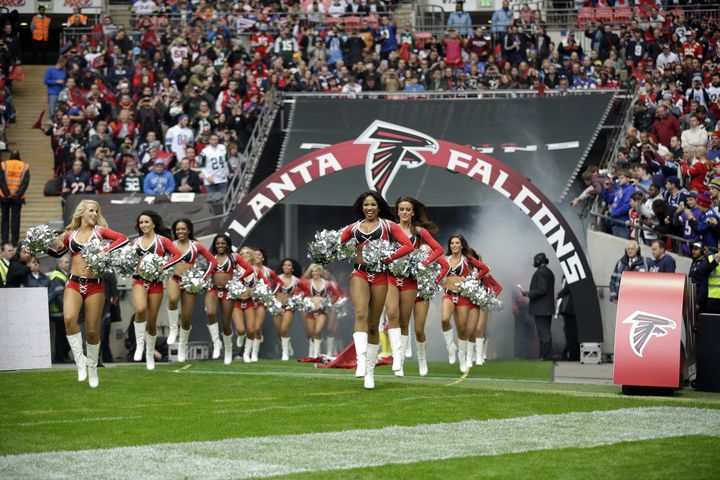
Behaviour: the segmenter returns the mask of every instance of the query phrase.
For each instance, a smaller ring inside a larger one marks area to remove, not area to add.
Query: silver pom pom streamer
[[[285,308],[294,311],[303,311],[304,299],[302,295],[297,294],[289,297],[285,304]]]
[[[503,301],[498,297],[489,289],[483,285],[481,281],[475,279],[467,278],[458,284],[458,288],[461,295],[469,298],[471,302],[483,310],[494,311],[500,311],[503,307]]]
[[[442,291],[442,282],[436,283],[436,280],[442,269],[438,263],[434,262],[427,266],[423,265],[429,255],[426,251],[416,250],[415,264],[415,271],[414,275],[418,285],[418,296],[426,300],[429,300]]]
[[[388,269],[391,274],[397,277],[408,278],[416,278],[418,271],[424,268],[423,264],[428,256],[427,252],[417,249],[409,254],[393,261],[388,264]],[[396,243],[392,246],[396,249],[399,248],[399,244]]]
[[[338,230],[323,230],[315,233],[314,241],[310,242],[308,246],[308,257],[315,263],[325,265],[337,260],[341,260],[354,259],[356,250],[356,241],[353,239],[342,245],[340,239],[341,232]]]
[[[283,313],[283,306],[280,301],[273,297],[269,303],[264,304],[268,313],[273,316],[277,316]]]
[[[165,271],[163,270],[163,266],[166,262],[164,258],[154,253],[150,253],[145,255],[141,260],[139,266],[139,274],[145,281],[158,282],[163,280],[165,276]]]
[[[204,278],[205,269],[198,268],[196,265],[186,271],[181,277],[180,286],[183,289],[187,292],[193,294],[199,294],[204,292],[209,288],[211,283],[209,279]]]
[[[255,287],[251,290],[251,295],[254,300],[266,306],[272,304],[275,299],[274,295],[271,288],[262,280],[261,280],[256,283]]]
[[[97,239],[93,238],[85,244],[81,253],[82,258],[85,260],[87,269],[89,270],[95,275],[99,277],[103,276],[106,272],[111,270],[112,266],[112,257],[103,251],[103,247]]]
[[[246,294],[248,290],[246,285],[240,278],[239,276],[234,276],[226,285],[227,290],[229,299],[238,300],[242,295]]]
[[[134,274],[137,267],[138,259],[136,250],[133,245],[127,245],[123,247],[110,252],[111,262],[111,268],[116,274],[128,277]]]
[[[23,248],[31,254],[36,255],[47,252],[50,247],[57,237],[57,233],[52,230],[48,224],[42,224],[29,228],[26,233],[26,237],[23,243]]]
[[[387,265],[382,261],[394,253],[395,250],[390,242],[386,240],[375,240],[367,243],[363,249],[363,261],[367,268],[371,272],[381,272],[387,270]]]
[[[350,309],[350,305],[349,301],[347,297],[341,297],[336,303],[331,305],[331,309],[336,312],[336,316],[339,320],[339,318],[345,318],[348,314]]]
[[[305,297],[304,302],[304,311],[311,313],[315,312],[324,311],[330,307],[331,303],[329,298],[325,297],[321,297],[319,302],[314,301],[312,297]]]

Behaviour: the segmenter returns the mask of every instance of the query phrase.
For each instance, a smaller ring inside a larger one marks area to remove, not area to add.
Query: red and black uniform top
[[[255,270],[242,256],[236,253],[231,253],[226,256],[225,262],[221,263],[215,259],[215,267],[212,273],[223,273],[231,275],[238,269],[241,273],[240,278],[245,281],[246,285],[248,282],[247,277],[252,276],[250,280],[252,282],[250,286],[254,285],[255,281]]]
[[[171,240],[164,236],[156,234],[150,245],[146,249],[142,245],[142,241],[143,237],[136,238],[133,242],[136,253],[140,258],[150,254],[155,254],[161,257],[165,257],[166,253],[170,253],[171,257],[163,266],[164,271],[181,261],[183,255],[176,247]]]
[[[301,281],[304,285],[304,287],[309,294],[306,296],[315,297],[323,297],[330,298],[332,303],[336,303],[340,297],[340,292],[334,282],[328,281],[324,279],[320,279],[322,283],[322,287],[318,289],[314,285],[314,281],[311,279]]]
[[[502,288],[501,284],[490,274],[486,274],[481,280],[484,286],[492,291],[497,296],[501,294]]]
[[[447,275],[452,276],[469,277],[472,273],[472,268],[478,269],[478,273],[474,277],[479,280],[490,272],[489,267],[479,260],[471,257],[467,257],[463,255],[458,263],[455,267],[450,267]],[[449,264],[451,256],[447,256],[445,257]]]
[[[285,287],[284,280],[280,276],[280,285],[279,292],[291,295],[299,294],[305,296],[310,296],[310,292],[307,288],[306,283],[297,277],[293,275],[291,277],[289,286]]]
[[[340,237],[341,243],[345,243],[353,238],[357,241],[357,246],[363,246],[371,241],[378,240],[393,240],[400,243],[400,248],[386,259],[388,263],[412,252],[414,247],[410,240],[402,230],[399,225],[394,222],[384,219],[380,219],[378,226],[371,232],[367,233],[360,231],[360,226],[364,220],[360,220],[346,227],[343,231]]]
[[[88,241],[95,239],[99,241],[106,240],[112,240],[111,244],[104,248],[105,253],[111,252],[128,244],[128,238],[124,235],[105,227],[96,227],[93,228],[92,236]],[[49,249],[48,253],[55,258],[59,258],[69,251],[73,257],[81,253],[87,243],[81,243],[76,239],[79,229],[66,232],[63,236],[63,247],[59,250]]]
[[[440,283],[450,268],[449,264],[443,255],[444,251],[442,247],[426,229],[422,227],[416,227],[415,230],[417,232],[409,237],[415,248],[417,249],[421,248],[424,243],[430,250],[429,257],[424,261],[424,266],[427,266],[436,261],[441,265],[442,269],[436,278],[435,283]]]
[[[203,277],[205,280],[209,277],[215,269],[217,265],[217,261],[210,251],[205,248],[202,244],[194,240],[190,240],[188,249],[182,256],[178,263],[182,263],[195,264],[199,257],[201,256],[208,260],[209,265]],[[177,249],[177,240],[174,243]]]

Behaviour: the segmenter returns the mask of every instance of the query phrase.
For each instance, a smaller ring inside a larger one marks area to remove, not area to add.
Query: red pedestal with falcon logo
[[[619,294],[615,331],[614,374],[614,383],[625,386],[679,388],[680,385],[685,327],[684,321],[688,315],[692,315],[692,308],[685,308],[692,303],[688,290],[686,274],[631,272],[625,272],[622,277]]]

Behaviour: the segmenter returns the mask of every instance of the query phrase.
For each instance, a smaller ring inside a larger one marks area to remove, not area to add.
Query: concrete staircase
[[[131,6],[129,4],[125,5],[121,4],[115,4],[111,5],[108,12],[116,25],[122,25],[126,27],[126,30],[130,25],[131,12],[130,10]]]
[[[41,130],[31,128],[37,119],[41,111],[45,110],[47,120],[47,101],[46,88],[43,81],[45,72],[48,66],[38,65],[23,65],[26,75],[23,81],[14,83],[13,101],[16,112],[16,123],[8,129],[8,150],[19,150],[22,159],[30,165],[31,179],[26,196],[26,203],[21,212],[21,239],[28,227],[62,218],[61,202],[59,197],[44,197],[43,192],[45,184],[53,175],[54,160],[49,136],[44,135]]]

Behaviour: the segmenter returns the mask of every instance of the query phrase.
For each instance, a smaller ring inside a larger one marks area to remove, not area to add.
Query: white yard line
[[[88,417],[76,419],[56,420],[36,421],[4,424],[5,427],[9,427],[18,426],[22,427],[57,424],[64,424],[68,423],[73,424],[81,422],[95,422],[124,420],[137,419],[142,417],[140,416],[116,416],[112,417]]]
[[[720,410],[673,407],[651,407],[553,415],[542,415],[506,419],[435,424],[377,429],[231,439],[207,442],[174,443],[82,451],[63,451],[6,456],[0,457],[0,478],[107,479],[156,479],[172,477],[214,479],[263,477],[300,472],[313,472],[408,463],[468,456],[490,456],[510,453],[565,448],[587,448],[624,442],[692,435],[720,436]]]

